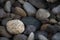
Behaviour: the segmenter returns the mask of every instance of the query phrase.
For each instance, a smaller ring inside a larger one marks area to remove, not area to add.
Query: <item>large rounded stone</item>
[[[39,9],[36,14],[36,18],[40,20],[44,20],[48,18],[50,15],[50,14],[47,10],[43,9]]]
[[[30,16],[31,16],[35,14],[36,13],[36,9],[29,3],[28,2],[24,2],[23,6],[26,11],[29,17]]]
[[[17,19],[13,20],[8,21],[6,25],[7,27],[8,32],[10,32],[12,34],[18,34],[24,32],[25,28],[23,22]]]

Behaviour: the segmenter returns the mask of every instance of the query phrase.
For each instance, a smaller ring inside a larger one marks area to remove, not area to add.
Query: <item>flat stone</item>
[[[36,9],[29,3],[28,2],[24,2],[23,6],[28,15],[28,16],[32,16],[33,15],[36,13]]]
[[[42,23],[33,17],[25,17],[23,18],[22,19],[23,23],[26,25],[33,25],[37,27],[37,29],[40,25]]]

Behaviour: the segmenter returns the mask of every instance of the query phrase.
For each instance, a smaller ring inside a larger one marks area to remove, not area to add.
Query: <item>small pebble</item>
[[[19,7],[15,7],[15,13],[18,14],[23,17],[27,16],[26,12],[21,8]]]
[[[5,11],[9,12],[7,13],[11,12],[11,5],[12,7],[11,1],[8,1],[6,2],[4,7]]]
[[[11,36],[6,30],[4,26],[0,26],[0,36],[5,36],[3,37],[11,38]]]
[[[35,33],[31,32],[27,40],[34,40],[34,34]]]
[[[13,20],[8,21],[6,25],[7,27],[8,32],[10,32],[12,34],[16,34],[23,33],[25,29],[23,22],[17,19]]]
[[[33,5],[38,8],[45,8],[45,5],[44,0],[29,0],[29,2]]]
[[[25,1],[23,0],[18,0],[19,3],[24,4]]]
[[[13,40],[27,40],[27,36],[23,34],[19,34],[15,36],[14,36]]]
[[[10,40],[8,38],[4,37],[0,37],[0,40]]]
[[[36,14],[36,18],[40,20],[44,20],[48,18],[49,16],[50,18],[50,13],[45,9],[39,9]]]
[[[0,3],[3,3],[7,0],[0,0]]]
[[[52,23],[56,23],[58,22],[54,19],[50,19],[50,21],[48,22]]]
[[[41,35],[38,35],[39,40],[48,40],[45,36]]]
[[[60,14],[60,5],[57,6],[52,9],[52,12],[55,14]]]
[[[36,13],[36,9],[29,3],[28,2],[24,2],[23,6],[28,15],[28,16],[32,16]]]
[[[39,27],[41,23],[41,22],[36,19],[33,17],[25,17],[23,18],[22,19],[22,20],[25,25],[33,25],[37,27]]]
[[[0,12],[0,18],[2,18],[6,17],[6,13],[5,12],[1,7]]]
[[[53,3],[57,1],[58,0],[47,0],[45,1]]]
[[[57,33],[53,35],[52,40],[60,40],[60,33]]]
[[[28,34],[27,35],[31,33],[31,32],[35,32],[36,31],[36,27],[32,25],[27,25],[26,29],[24,33],[24,34]]]

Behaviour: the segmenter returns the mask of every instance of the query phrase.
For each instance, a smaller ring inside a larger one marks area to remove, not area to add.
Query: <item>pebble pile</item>
[[[0,40],[60,40],[60,0],[0,0]]]

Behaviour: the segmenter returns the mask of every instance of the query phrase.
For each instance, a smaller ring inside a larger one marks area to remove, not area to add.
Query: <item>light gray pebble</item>
[[[12,7],[11,1],[8,1],[6,2],[4,7],[5,11],[10,12],[11,12],[11,5]]]
[[[28,2],[24,2],[23,6],[28,15],[28,16],[32,16],[33,15],[36,13],[36,9],[29,3]]]

